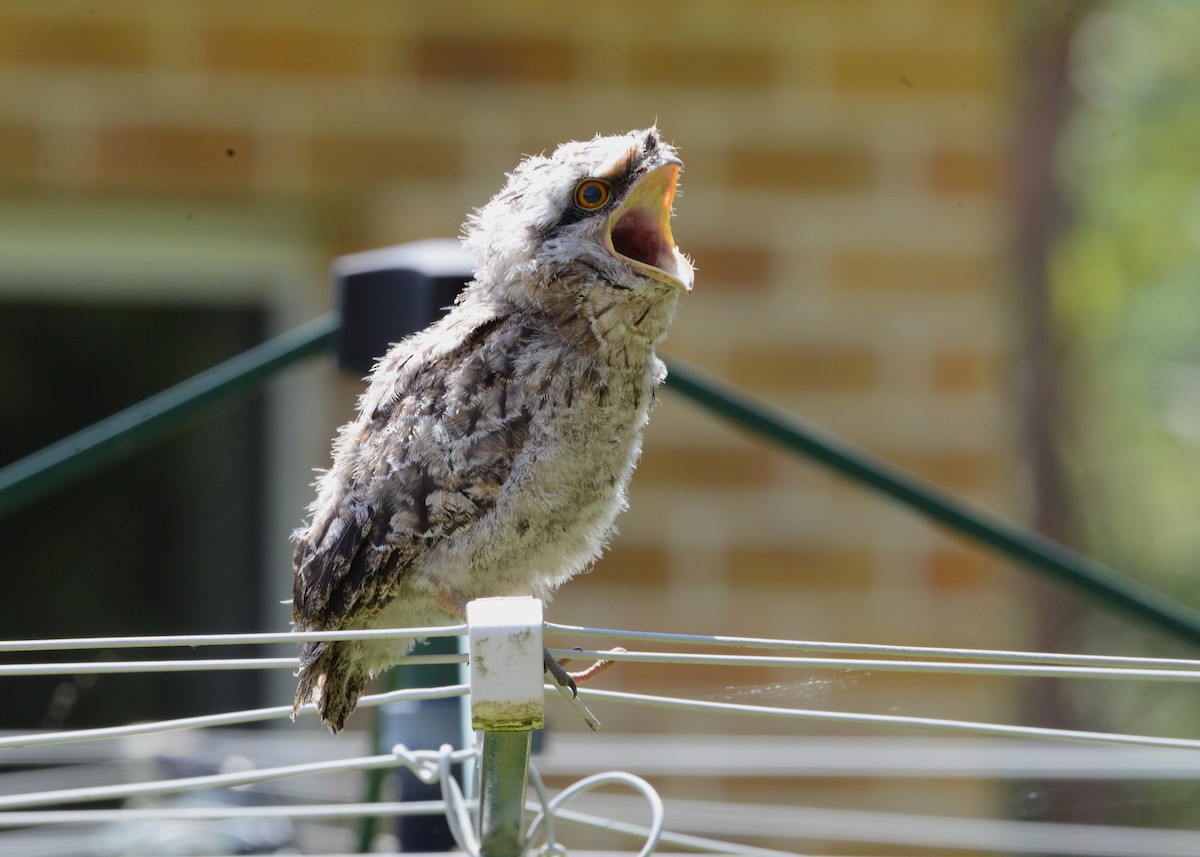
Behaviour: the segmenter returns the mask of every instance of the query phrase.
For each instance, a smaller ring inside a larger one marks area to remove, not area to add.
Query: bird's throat
[[[585,298],[584,315],[594,337],[606,349],[639,347],[649,355],[655,345],[664,339],[678,304],[679,291],[659,286],[655,288],[628,290],[596,288]]]

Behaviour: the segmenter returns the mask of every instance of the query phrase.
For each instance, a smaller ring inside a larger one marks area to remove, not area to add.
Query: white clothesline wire
[[[1171,748],[1185,750],[1200,750],[1200,739],[1162,737],[989,723],[911,716],[784,708],[704,700],[698,700],[580,687],[579,698],[589,700],[603,700],[670,709],[759,716],[763,717],[860,725],[913,727],[968,734]]]
[[[1179,738],[1039,727],[899,715],[831,711],[752,705],[720,701],[687,699],[582,687],[579,692],[581,698],[680,710],[845,724],[931,729],[954,733],[1166,748],[1191,751],[1200,750],[1200,739]],[[129,725],[50,733],[34,733],[0,738],[0,749],[40,745],[109,739],[286,718],[292,714],[291,705],[264,708]],[[466,695],[468,685],[455,685],[446,687],[409,689],[365,696],[358,703],[359,707],[373,707],[395,702]],[[562,692],[554,685],[545,685],[547,693]],[[309,704],[301,708],[301,714],[312,712],[313,706]]]
[[[1200,749],[1200,739],[1175,738],[960,721],[907,716],[782,708],[586,689],[584,697],[683,710],[695,710],[862,725],[884,725],[940,729],[946,731],[1012,737],[1028,737],[1182,749]],[[0,738],[0,748],[95,740],[282,718],[292,714],[291,706],[274,707],[163,721],[155,723]],[[804,659],[733,659],[718,657],[711,659],[681,661],[691,663],[773,666],[814,666],[826,668],[931,671],[950,673],[983,671],[1004,675],[1051,675],[1100,678],[1194,679],[1189,675],[1162,674],[1162,670],[1130,675],[1128,669],[1116,674],[1106,670],[1079,672],[1079,668],[1050,668],[1052,672],[995,665],[995,670],[955,669],[953,665],[886,662],[863,662],[810,664]],[[403,700],[434,698],[465,694],[466,685],[450,688],[394,692],[365,697],[358,705],[365,707]],[[131,662],[125,671],[120,663],[106,664],[100,672],[178,671],[189,667],[187,662]],[[584,655],[656,663],[681,663],[677,657],[650,653],[610,653],[596,651]],[[240,659],[214,662],[193,662],[192,669],[232,669],[245,668]],[[294,660],[262,659],[253,662],[255,668],[296,666]],[[595,730],[600,727],[592,715],[574,699],[568,699]],[[86,670],[66,669],[62,672],[75,673]],[[46,674],[31,668],[31,674]],[[979,668],[990,665],[964,665]],[[561,688],[546,686],[561,693]]]
[[[547,633],[682,645],[709,645],[739,648],[774,649],[789,651],[819,651],[829,653],[886,656],[932,657],[946,659],[974,660],[1124,667],[1138,666],[1200,669],[1200,659],[1159,658],[937,647],[922,647],[879,644],[809,641],[715,635],[702,635],[586,627],[547,622],[544,627]]]
[[[792,838],[869,842],[982,851],[1068,855],[1136,855],[1140,857],[1192,857],[1200,843],[1200,834],[1190,831],[1060,823],[1008,821],[942,816],[914,816],[856,811],[788,807],[794,827],[804,834],[790,833]],[[293,818],[348,819],[375,816],[439,815],[446,809],[440,800],[407,803],[389,802],[344,805],[302,804],[287,806],[168,808],[113,810],[73,810],[12,813],[12,826],[35,824],[73,825],[125,821],[199,821],[238,818]],[[659,842],[700,851],[756,857],[796,857],[796,853],[760,848],[663,830]],[[651,830],[643,825],[558,807],[556,820],[583,824],[645,839]],[[757,825],[761,805],[707,803],[694,809],[723,824],[728,816],[736,814]],[[537,813],[541,805],[530,801],[526,809]],[[773,830],[774,837],[789,835]]]
[[[478,757],[475,747],[453,750],[448,744],[437,750],[412,750],[397,744],[390,753],[352,759],[307,763],[130,784],[63,789],[0,797],[0,827],[18,827],[33,824],[95,823],[106,820],[149,820],[157,814],[150,810],[106,811],[10,812],[58,804],[136,798],[222,788],[233,788],[292,777],[406,767],[426,784],[441,784],[443,801],[425,802],[420,814],[433,810],[444,811],[456,841],[468,854],[478,854],[480,849],[468,811],[472,808],[451,774],[451,766]],[[661,834],[666,819],[663,804],[657,793],[644,779],[622,772],[610,772],[587,777],[550,798],[535,773],[540,811],[529,830],[529,844],[538,836],[545,837],[547,852],[556,848],[550,817],[558,813],[559,807],[578,795],[599,786],[616,783],[633,787],[649,802],[653,819],[640,857],[649,857]],[[344,817],[348,815],[383,815],[382,804],[367,804],[348,813],[344,808],[327,809],[304,816],[297,807],[239,807],[234,813],[198,814],[186,809],[174,819],[190,819],[232,817]],[[409,808],[404,814],[417,814]]]
[[[287,805],[134,807],[117,809],[9,811],[0,813],[0,828],[16,828],[33,825],[84,825],[114,822],[163,821],[204,821],[245,818],[299,818],[340,819],[376,816],[407,816],[440,815],[445,811],[445,804],[440,800],[423,801],[333,804],[291,804]]]
[[[1200,664],[1196,661],[1017,652],[847,644],[598,629],[547,624],[549,631],[574,635],[694,645],[713,645],[790,651],[813,650],[893,655],[891,659],[609,651],[553,650],[557,655],[605,658],[627,662],[882,671],[903,671],[993,675],[1191,681],[1200,680],[1200,670],[1167,667]],[[634,704],[802,720],[941,729],[953,732],[1192,749],[1200,748],[1200,740],[1106,733],[892,715],[791,709],[586,689],[584,697]],[[90,649],[298,642],[304,640],[403,638],[452,635],[465,629],[462,625],[363,631],[118,637],[0,643],[0,651],[65,650],[73,646]],[[296,669],[296,658],[227,658],[0,665],[0,676],[231,669]],[[0,738],[0,748],[95,740],[282,718],[293,713],[290,705],[142,724]],[[366,707],[407,699],[424,699],[465,694],[465,685],[451,688],[406,690],[364,697],[358,705]],[[400,660],[406,663],[455,663],[466,659],[462,654],[416,656]],[[900,654],[969,659],[964,661],[895,659]],[[978,663],[985,657],[997,658],[998,663]]]
[[[913,816],[890,813],[787,807],[788,829],[780,829],[779,807],[697,801],[672,801],[672,816],[683,816],[685,826],[692,827],[697,819],[708,819],[707,829],[726,828],[733,817],[744,822],[734,834],[770,832],[771,836],[885,843],[972,850],[1073,855],[1158,855],[1179,857],[1196,853],[1200,835],[1194,831],[951,817]],[[446,803],[434,800],[408,803],[298,804],[288,806],[170,807],[92,810],[17,811],[0,814],[0,827],[21,827],[33,825],[77,825],[140,821],[197,821],[246,818],[348,819],[369,816],[410,816],[443,814]],[[662,831],[659,842],[718,853],[776,857],[790,853]],[[553,810],[556,821],[579,822],[645,839],[653,832],[646,826],[558,807]],[[543,809],[543,803],[531,800],[526,808],[536,813]],[[474,811],[477,803],[467,800],[466,806]],[[763,826],[773,821],[769,832]]]
[[[1200,669],[1186,669],[1043,665],[1037,664],[899,660],[895,659],[833,658],[753,655],[724,655],[684,653],[571,649],[550,649],[556,657],[606,659],[619,662],[712,666],[774,667],[818,669],[921,672],[948,674],[981,674],[1015,677],[1044,677],[1172,681],[1200,681]],[[189,658],[158,660],[57,662],[0,665],[0,677],[240,670],[297,669],[298,658],[223,658],[209,659]],[[435,665],[467,663],[466,653],[447,653],[396,658],[395,665]]]
[[[292,777],[317,774],[357,772],[396,767],[406,763],[408,750],[399,744],[391,753],[354,759],[313,762],[243,771],[133,783],[63,789],[32,793],[0,796],[0,810],[23,809],[66,803],[74,803],[142,797],[207,789],[230,788]],[[473,750],[459,751],[463,758],[475,755]],[[0,824],[5,817],[0,813]]]
[[[557,844],[554,820],[566,803],[586,792],[605,785],[616,784],[629,786],[638,792],[646,801],[650,808],[652,818],[639,857],[651,857],[664,832],[665,822],[665,807],[661,798],[651,785],[642,778],[623,772],[610,772],[593,775],[578,781],[551,798],[535,766],[529,766],[529,778],[539,802],[539,811],[527,830],[520,853],[565,854],[565,850]],[[539,850],[530,850],[539,838],[545,841]]]
[[[968,722],[889,715],[861,714],[799,710],[648,696],[583,688],[584,697],[687,710],[696,710],[812,721],[933,728],[943,731],[998,736],[1049,739],[1193,750],[1200,749],[1200,741]],[[0,811],[67,802],[77,802],[173,792],[199,788],[227,787],[304,774],[352,771],[395,766],[397,762],[391,755],[334,762],[315,763],[137,784],[54,791],[0,798]],[[365,697],[359,704],[378,705],[400,699],[437,698],[465,693],[465,686],[411,691],[402,691]],[[189,719],[211,721],[182,725],[177,721],[89,731],[104,733],[91,738],[115,737],[116,732],[126,735],[141,734],[206,725],[221,715]],[[55,736],[19,736],[4,740],[0,746],[14,746],[88,739],[78,734],[59,733]],[[223,723],[238,715],[252,715],[259,719],[287,716],[291,708],[281,707],[224,715]],[[0,818],[0,826],[16,825],[15,817],[5,812]],[[50,824],[50,816],[44,816],[41,821]]]
[[[1009,820],[957,816],[832,809],[828,807],[787,806],[680,798],[670,802],[672,824],[699,834],[719,832],[723,836],[748,836],[798,840],[870,843],[928,849],[1011,854],[1074,855],[1078,857],[1193,857],[1200,852],[1200,831],[1098,824]],[[592,809],[611,815],[627,815],[629,801],[607,796],[601,805]]]
[[[356,803],[335,805],[317,804],[270,805],[243,807],[165,807],[124,809],[15,811],[0,815],[0,827],[20,827],[42,825],[87,825],[120,822],[168,821],[210,821],[245,818],[291,818],[333,820],[381,816],[402,817],[442,815],[447,807],[440,799],[431,801]],[[741,855],[745,857],[796,857],[795,853],[749,846],[663,830],[658,838],[660,842],[716,854]],[[652,831],[646,826],[560,807],[554,809],[556,819],[645,839]],[[526,804],[527,811],[538,812],[543,808],[539,802],[531,801]],[[466,800],[467,807],[477,809],[477,800]]]
[[[1200,681],[1200,660],[1095,656],[1067,654],[889,646],[620,631],[547,624],[548,631],[586,636],[607,636],[632,640],[794,651],[822,651],[827,653],[887,655],[886,658],[703,654],[693,653],[551,649],[556,656],[606,658],[616,661],[712,666],[745,666],[851,670],[925,672],[949,674],[984,674],[1018,677],[1092,678],[1165,681]],[[245,644],[274,644],[326,640],[390,639],[454,635],[465,630],[465,625],[360,631],[90,638],[0,642],[0,652],[88,649],[187,647]],[[0,665],[0,676],[63,675],[230,670],[296,669],[297,658],[192,658],[122,661],[52,662]],[[397,658],[397,664],[423,665],[464,663],[466,654],[448,653]]]
[[[914,646],[772,639],[714,635],[704,635],[597,628],[546,622],[545,629],[549,633],[649,642],[881,656],[1035,663],[1120,668],[1135,667],[1150,668],[1158,666],[1178,670],[1200,670],[1200,659],[1180,659]],[[30,640],[0,641],[0,653],[36,651],[289,644],[319,641],[447,637],[465,635],[468,626],[461,624],[418,628],[262,633],[95,637]]]
[[[236,670],[297,669],[299,662],[297,657],[281,658],[229,658],[207,659],[189,658],[143,661],[56,662],[7,665],[0,665],[0,677],[47,675],[69,675]],[[468,660],[465,654],[448,653],[395,658],[394,665],[431,665],[464,663]]]
[[[459,636],[468,632],[465,624],[411,628],[326,631],[306,631],[218,634],[92,637],[28,640],[0,641],[0,652],[134,648],[187,647],[235,645],[286,644],[340,640],[370,640],[408,637],[425,638]]]
[[[555,650],[558,654],[576,657],[608,657],[631,662],[745,666],[928,671],[1002,675],[1195,681],[1200,675],[1200,661],[848,644],[624,631],[547,624],[552,633],[676,644],[885,656],[893,658],[829,658],[797,656]],[[1128,745],[1200,751],[1200,739],[1130,735],[894,715],[795,709],[590,689],[580,688],[580,699],[695,711],[860,725],[931,729],[953,733]],[[405,762],[394,753],[332,762],[317,762],[170,780],[49,791],[0,799],[0,827],[34,823],[83,823],[101,818],[97,815],[60,815],[58,810],[22,811],[33,807],[171,793],[193,789],[243,786],[278,778],[394,767]],[[466,630],[461,626],[371,631],[93,638],[0,643],[0,652],[294,643],[315,640],[451,636]],[[0,748],[109,739],[281,718],[292,714],[288,705],[142,724],[0,738]],[[295,669],[296,658],[223,659],[35,664],[0,667],[0,674],[26,674],[42,666],[63,673],[198,669]],[[362,697],[359,707],[371,707],[404,700],[444,698],[468,693],[465,684],[438,688],[404,690]],[[354,808],[329,806],[306,814],[293,806],[270,810],[312,817],[349,817]],[[452,805],[465,812],[461,794],[456,800],[444,794],[443,802],[430,802],[423,811],[444,811]],[[462,661],[462,654],[405,659],[410,662],[441,663]],[[662,835],[662,841],[696,848],[703,839]],[[389,804],[372,804],[362,814],[388,814]],[[644,854],[653,846],[654,828],[640,828],[647,841]],[[126,821],[147,810],[115,810]],[[555,806],[552,814],[565,819],[575,814]],[[724,846],[726,853],[751,853],[738,846]],[[262,806],[244,809],[261,817]],[[603,826],[620,830],[612,821],[602,820]],[[543,828],[548,833],[554,826],[548,817]],[[95,813],[104,811],[73,810],[64,812]],[[309,704],[300,713],[312,712]],[[471,749],[453,752],[473,754]]]
[[[554,656],[606,659],[616,662],[649,663],[664,663],[686,665],[783,667],[883,671],[930,672],[948,674],[987,674],[1017,677],[1057,677],[1187,681],[1200,681],[1200,669],[1185,669],[1036,665],[965,662],[771,656],[748,656],[575,649],[549,649]]]
[[[116,739],[161,733],[265,721],[290,717],[292,713],[292,705],[276,706],[118,726],[40,733],[31,733],[0,737],[0,751],[10,748]],[[357,708],[376,707],[396,702],[440,699],[465,695],[470,691],[467,684],[440,687],[406,689],[362,696],[358,701]],[[310,703],[301,707],[298,713],[302,715],[312,714],[316,707]]]

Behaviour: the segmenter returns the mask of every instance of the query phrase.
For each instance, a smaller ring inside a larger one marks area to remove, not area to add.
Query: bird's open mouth
[[[631,263],[647,276],[690,291],[693,284],[693,272],[691,264],[675,245],[670,226],[671,210],[681,163],[669,161],[651,171],[639,180],[622,203],[609,217],[608,249],[616,255]]]

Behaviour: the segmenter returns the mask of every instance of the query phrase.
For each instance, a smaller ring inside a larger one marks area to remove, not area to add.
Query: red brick
[[[15,66],[92,67],[122,67],[147,65],[151,57],[150,36],[144,29],[113,22],[58,19],[44,20],[9,18],[0,27],[0,64]]]
[[[604,554],[598,562],[596,568],[597,574],[602,574],[605,581],[633,586],[664,586],[668,580],[670,565],[670,553],[663,545],[633,545],[617,540]]]
[[[571,71],[572,46],[566,41],[532,38],[481,38],[426,35],[415,43],[414,50],[417,73],[423,78],[464,82],[517,81],[528,83],[564,83]]]
[[[753,347],[748,346],[737,349],[730,357],[730,378],[735,383],[758,387],[803,388],[817,390],[847,390],[866,391],[874,388],[878,375],[878,356],[870,350],[858,348],[827,346]]]
[[[195,129],[128,127],[102,128],[97,137],[97,160],[100,184],[109,186],[130,184],[207,189],[215,187],[244,189],[253,172],[254,150],[253,139],[244,131],[219,131]]]
[[[684,240],[685,250],[691,254],[696,267],[698,281],[706,293],[717,290],[741,293],[749,291],[759,292],[765,289],[769,284],[773,267],[773,254],[769,248],[740,245],[707,244],[699,246],[694,246]]]
[[[369,184],[381,181],[422,178],[437,179],[454,178],[461,174],[463,158],[461,142],[458,138],[426,138],[336,135],[323,135],[314,140],[311,147],[313,171],[318,182],[356,183]]]
[[[349,75],[363,71],[365,50],[361,39],[351,34],[282,26],[270,29],[215,28],[204,34],[202,48],[205,61],[212,71],[286,76],[303,75]]]
[[[778,64],[774,53],[769,50],[756,50],[751,48],[710,45],[674,45],[667,49],[660,45],[635,45],[630,52],[630,65],[631,77],[635,82],[682,87],[720,88],[725,87],[756,88],[774,86],[778,77]]]
[[[0,124],[0,180],[11,181],[30,181],[35,180],[41,168],[40,137],[38,129],[31,126],[12,124]]]
[[[933,154],[929,159],[927,168],[930,183],[935,191],[949,195],[968,194],[999,194],[1003,192],[1006,172],[1004,159],[996,155],[943,150]]]
[[[754,189],[821,191],[859,189],[869,186],[874,180],[875,170],[871,156],[866,151],[828,146],[741,146],[732,148],[727,157],[727,175],[731,185]]]
[[[725,572],[727,583],[740,586],[790,586],[848,588],[869,586],[872,581],[872,557],[870,551],[853,549],[824,549],[804,546],[766,547],[735,545],[728,552]]]
[[[1004,385],[1004,372],[1002,366],[994,356],[974,351],[962,350],[960,351],[942,351],[933,355],[930,371],[934,391],[943,394],[956,394],[995,389]]]
[[[836,287],[854,290],[886,292],[915,298],[922,297],[932,298],[944,293],[986,290],[993,288],[1000,270],[1000,263],[995,257],[989,256],[865,249],[857,252],[832,254],[829,263],[831,279]]]
[[[763,486],[770,480],[774,462],[772,455],[764,449],[737,449],[725,447],[660,447],[651,455],[644,456],[638,469],[638,485],[664,484],[717,489],[721,488]]]
[[[993,562],[978,551],[971,551],[965,548],[947,546],[934,550],[927,560],[925,578],[930,587],[942,590],[957,590],[986,587],[996,582],[996,569]]]
[[[998,89],[1002,85],[1003,76],[997,60],[980,52],[961,52],[937,49],[904,48],[871,50],[848,48],[835,52],[832,63],[834,85],[841,90],[857,93],[872,91],[893,95],[909,92],[916,94],[952,94],[973,93]]]

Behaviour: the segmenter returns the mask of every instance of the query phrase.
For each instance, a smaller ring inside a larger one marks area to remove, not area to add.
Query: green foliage
[[[1079,27],[1071,44],[1072,81],[1078,97],[1061,145],[1059,166],[1072,210],[1071,225],[1057,245],[1051,263],[1054,321],[1064,343],[1064,378],[1073,412],[1059,439],[1072,488],[1074,511],[1088,551],[1193,605],[1200,604],[1200,313],[1200,3],[1138,1],[1097,5]],[[1117,730],[1195,737],[1200,688],[1177,685],[1141,685],[1120,693],[1081,690],[1075,701],[1094,717],[1100,711]],[[1130,784],[1130,811],[1137,803],[1140,824],[1193,825],[1200,820],[1195,783]],[[1142,636],[1097,617],[1090,622],[1090,645],[1098,650],[1195,657],[1195,650],[1168,648],[1160,637]]]
[[[1200,4],[1181,2],[1128,2],[1099,5],[1080,26],[1071,45],[1071,80],[1079,96],[1061,146],[1059,167],[1074,210],[1071,228],[1056,247],[1051,268],[1056,322],[1068,342],[1067,377],[1073,390],[1074,419],[1062,441],[1080,505],[1080,519],[1093,550],[1193,603],[1200,602],[1200,578],[1194,571],[1200,556],[1200,267]]]

